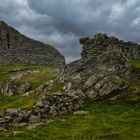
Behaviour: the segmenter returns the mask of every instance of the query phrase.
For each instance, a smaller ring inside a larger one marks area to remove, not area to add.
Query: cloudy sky
[[[78,39],[82,36],[93,36],[94,33],[101,32],[106,33],[110,35],[114,35],[122,39],[140,42],[140,0],[0,0],[0,20],[4,20],[10,25],[14,27],[24,34],[30,37],[44,42],[49,43],[58,49],[66,58],[67,62],[70,62],[80,57],[81,47],[79,44]]]

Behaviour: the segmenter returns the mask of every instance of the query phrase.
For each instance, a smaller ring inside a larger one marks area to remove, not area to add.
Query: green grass
[[[29,76],[26,76],[22,77],[22,79],[18,82],[30,82],[32,86],[32,89],[35,89],[36,88],[48,80],[54,80],[57,76],[57,74],[56,73],[52,73],[50,72],[56,69],[55,67],[47,66],[42,66],[26,65],[11,65],[7,66],[0,66],[0,84],[7,78],[11,75],[13,74],[9,71],[21,68],[24,68],[32,71],[35,70],[41,72],[39,73],[35,73]]]
[[[30,109],[33,105],[34,103],[35,105],[36,100],[34,98],[30,97],[25,97],[18,95],[16,96],[0,96],[0,110],[3,110],[9,108],[21,108]]]
[[[130,82],[128,83],[130,87],[134,88],[136,91],[140,93],[140,80],[138,76],[136,75],[134,74],[136,73],[131,73],[130,75],[131,79],[127,82]],[[140,69],[140,60],[130,60],[129,63],[131,66],[137,69]]]
[[[10,72],[12,71],[10,70],[20,69],[18,68],[23,68],[27,69],[24,71],[29,70],[33,71],[35,70],[40,72],[38,73],[34,73],[28,76],[26,76],[22,77],[20,81],[17,82],[30,82],[32,87],[31,91],[32,90],[38,87],[45,82],[49,80],[55,80],[57,76],[57,73],[53,72],[57,69],[55,67],[47,66],[42,66],[24,65],[11,65],[7,66],[0,66],[0,85],[4,80],[10,76],[14,74]],[[35,98],[30,96],[28,97],[24,97],[19,95],[21,94],[17,94],[17,95],[9,97],[5,96],[0,96],[0,110],[2,110],[8,108],[26,108],[30,109],[35,102],[36,100]],[[56,81],[54,83],[50,92],[56,92],[58,90],[62,90],[63,86]]]
[[[63,87],[64,85],[56,80],[55,80],[51,88],[50,92],[53,93],[59,91],[63,91]]]
[[[52,71],[56,69],[53,67],[46,67],[40,66],[42,67],[35,67],[34,71],[35,70],[40,71],[40,73],[33,74],[30,76],[26,76],[21,79],[20,82],[26,82],[24,81],[29,82],[30,82],[32,86],[32,89],[34,89],[41,85],[45,82],[49,80],[53,80],[56,79],[57,75],[58,74],[54,74],[50,73]]]
[[[140,68],[140,60],[130,60],[129,63],[130,65],[136,68]]]
[[[140,97],[137,98],[138,102],[137,103],[132,101],[131,98],[126,98],[121,101],[117,101],[108,103],[103,103],[99,102],[86,105],[82,110],[89,111],[89,114],[82,116],[74,115],[73,113],[69,113],[65,115],[63,115],[57,118],[52,122],[43,126],[37,127],[39,128],[29,130],[23,129],[22,130],[18,129],[16,131],[18,130],[22,132],[22,133],[15,135],[11,132],[4,133],[0,133],[0,140],[127,140],[139,140],[140,138],[140,108]]]
[[[30,82],[32,86],[32,90],[36,88],[45,82],[49,80],[54,80],[57,76],[57,74],[55,73],[51,73],[51,72],[56,70],[56,68],[55,67],[47,66],[42,66],[24,65],[11,65],[7,66],[0,66],[0,84],[7,78],[10,76],[11,76],[14,74],[10,71],[13,70],[21,68],[25,68],[26,70],[24,71],[28,70],[35,71],[33,70],[39,71],[39,73],[35,73],[30,75],[31,76],[26,76],[22,77],[22,79],[18,82]],[[19,94],[14,96],[8,97],[4,96],[0,96],[0,110],[2,110],[8,108],[31,108],[34,103],[35,103],[35,99],[32,97],[26,97],[20,96]],[[57,84],[54,85],[54,89],[56,89],[55,87],[59,88],[61,87]]]
[[[15,128],[8,132],[0,132],[0,140],[140,140],[140,103],[140,93],[130,93],[129,96],[125,97],[118,101],[108,102],[102,102],[90,103],[80,110],[89,111],[89,114],[83,116],[81,115],[75,115],[72,113],[68,113],[64,115],[57,117],[54,121],[34,129],[30,130],[26,128]],[[16,108],[21,107],[30,109],[33,104],[35,103],[35,99],[31,97],[24,97],[17,95],[19,96],[5,97],[0,97],[0,110],[7,108]],[[61,90],[63,86],[56,82],[53,86],[53,90],[55,91],[59,89]],[[24,80],[28,80],[33,79],[30,81],[35,81],[40,77],[36,76],[31,77],[24,77],[23,81]],[[133,87],[136,86],[139,90],[140,82],[136,81],[135,84],[133,81],[130,85]],[[47,73],[45,70],[49,68],[41,68],[41,72],[42,71],[46,72],[46,75],[49,74],[49,69]],[[22,133],[14,135],[13,132],[18,131]],[[45,79],[49,79],[47,75]],[[137,62],[134,60],[133,64]],[[40,84],[41,80],[37,83]]]
[[[0,66],[0,83],[2,83],[4,79],[8,78],[10,75],[10,71],[18,68],[23,68],[28,66],[20,65],[9,65],[7,66]]]

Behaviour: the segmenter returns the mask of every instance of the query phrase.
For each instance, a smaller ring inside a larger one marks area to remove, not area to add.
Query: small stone
[[[42,101],[38,101],[40,102],[37,102],[35,106],[39,107],[43,107],[44,105]]]
[[[28,126],[28,123],[23,122],[23,123],[18,124],[19,127],[24,127]]]
[[[35,124],[30,124],[28,128],[29,129],[33,129],[39,126],[45,124],[43,123],[33,123]]]
[[[40,122],[41,120],[40,116],[31,115],[29,119],[29,123],[31,124]]]
[[[87,111],[77,111],[73,113],[75,114],[73,115],[86,115],[90,113]]]
[[[5,129],[1,127],[0,126],[0,131],[2,131],[6,132],[6,129]]]
[[[19,109],[6,109],[6,113],[10,114],[13,115],[11,114],[18,115]]]
[[[19,134],[24,133],[21,131],[14,131],[12,132],[14,136],[18,135]]]
[[[29,82],[24,82],[26,83],[22,83],[19,87],[18,92],[20,93],[24,93],[28,92],[31,88],[31,83]]]

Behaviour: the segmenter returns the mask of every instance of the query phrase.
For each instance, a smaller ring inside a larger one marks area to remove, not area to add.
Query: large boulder
[[[1,90],[1,94],[3,95],[10,96],[21,93],[24,93],[30,90],[31,89],[31,85],[30,82],[18,82],[18,80],[10,78],[8,78],[5,80],[4,81],[1,85],[1,89],[0,90]]]
[[[86,37],[80,39],[80,42],[83,46],[83,50],[81,54],[81,58],[80,59],[65,66],[65,67],[61,74],[60,81],[64,82],[64,89],[65,91],[72,90],[82,90],[88,98],[93,99],[91,100],[104,99],[111,98],[117,96],[117,94],[121,94],[126,90],[129,88],[127,81],[130,77],[130,75],[132,72],[132,68],[129,63],[129,60],[134,59],[140,59],[140,47],[138,44],[130,42],[125,42],[114,37],[110,37],[104,34],[99,33],[95,35],[94,34],[94,38],[90,38]]]

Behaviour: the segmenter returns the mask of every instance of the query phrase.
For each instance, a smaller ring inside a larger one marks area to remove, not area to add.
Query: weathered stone
[[[29,82],[25,82],[23,83],[19,86],[18,93],[24,93],[28,92],[31,88],[31,83]]]
[[[14,94],[15,92],[15,80],[9,79],[7,79],[2,83],[1,88],[1,92],[3,95],[10,96]]]
[[[30,124],[28,127],[28,129],[33,129],[44,124],[45,123],[33,123],[35,124]]]
[[[40,101],[36,103],[36,107],[43,107],[44,105],[42,101]]]
[[[41,120],[40,116],[32,115],[31,115],[29,119],[29,123],[31,124],[35,123],[39,123]]]
[[[85,44],[88,39],[89,41],[89,37],[84,37],[79,39],[80,44]]]
[[[86,115],[90,113],[86,111],[77,111],[73,113],[75,114],[73,115]]]
[[[17,125],[20,127],[24,127],[28,126],[28,123],[23,122]]]
[[[15,108],[11,109],[6,109],[5,113],[7,114],[14,115],[18,115],[19,109],[13,109]]]
[[[112,98],[119,95],[116,94],[120,94],[129,88],[128,87],[127,82],[125,82],[129,77],[129,73],[131,73],[132,69],[129,63],[129,60],[134,59],[140,59],[140,47],[138,44],[126,42],[120,40],[114,37],[108,37],[107,35],[99,33],[95,35],[93,39],[87,38],[83,38],[81,43],[80,39],[80,43],[83,44],[83,51],[80,59],[65,66],[65,67],[61,74],[60,80],[64,82],[64,86],[63,90],[67,92],[70,90],[81,90],[84,94],[85,92],[85,97],[86,97],[94,101],[98,99]],[[71,82],[71,86],[67,86],[70,84]]]
[[[21,78],[25,76],[29,76],[33,74],[33,71],[24,71],[20,72],[17,72],[13,74],[8,78],[4,80],[2,84],[1,83],[0,92],[4,95],[11,96],[15,94],[22,93],[22,94],[31,90],[31,83],[29,82],[20,82]],[[17,69],[20,70],[22,69]]]

